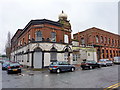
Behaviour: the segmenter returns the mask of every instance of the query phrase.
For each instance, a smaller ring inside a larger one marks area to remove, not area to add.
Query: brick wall
[[[80,40],[79,41],[80,46],[82,44],[81,42],[81,38],[84,38],[85,42],[85,45],[93,45],[97,48],[98,52],[100,50],[99,54],[98,59],[103,58],[108,58],[112,60],[114,58],[112,57],[119,56],[120,56],[120,35],[114,34],[100,29],[93,27],[95,28],[91,28],[87,30],[77,33],[73,35],[74,39]],[[98,41],[97,43],[96,38],[98,35]]]
[[[13,38],[17,38],[15,42],[18,42],[15,44],[16,43],[12,43],[12,46],[15,46],[11,48],[13,49],[11,50],[14,50],[18,48],[28,44],[29,40],[28,38],[30,34],[30,40],[35,40],[36,37],[35,36],[36,31],[41,31],[42,33],[42,35],[45,41],[47,41],[47,38],[51,38],[51,32],[55,32],[56,34],[56,42],[59,43],[64,43],[64,35],[67,34],[69,39],[69,43],[71,43],[71,32],[67,31],[64,31],[62,27],[58,27],[53,25],[48,24],[44,23],[46,24],[35,25],[31,25],[27,30],[26,29],[24,33],[20,34],[20,33],[16,36]]]

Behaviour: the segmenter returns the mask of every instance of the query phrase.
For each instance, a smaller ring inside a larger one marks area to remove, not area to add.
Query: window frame
[[[51,32],[51,40],[52,42],[56,42],[56,32]]]
[[[42,38],[42,32],[40,31],[36,31],[35,35],[36,33],[35,37],[36,35],[36,39],[34,40],[38,41],[42,41],[43,36]]]

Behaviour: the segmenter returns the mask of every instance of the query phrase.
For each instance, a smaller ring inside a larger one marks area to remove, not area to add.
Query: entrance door
[[[34,68],[42,68],[42,52],[34,52]]]

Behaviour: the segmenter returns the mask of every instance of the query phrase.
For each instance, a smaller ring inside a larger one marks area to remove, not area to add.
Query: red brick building
[[[61,43],[65,43],[64,35],[67,35],[69,39],[68,42],[69,43],[71,43],[71,28],[67,29],[63,28],[63,25],[61,23],[45,19],[41,19],[39,20],[32,20],[28,23],[24,29],[18,29],[14,36],[13,37],[11,41],[12,41],[11,43],[12,47],[12,51],[14,51],[14,50],[24,46],[28,44],[29,42],[40,41],[52,42]],[[35,40],[37,39],[36,36],[37,32],[41,34],[40,40]],[[53,39],[52,34],[55,34],[55,40],[51,40]]]
[[[103,58],[107,58],[111,60],[113,60],[113,57],[118,56],[120,56],[120,35],[114,34],[107,31],[104,31],[104,30],[93,27],[93,28],[88,29],[84,31],[77,33],[73,35],[74,39],[78,40],[80,45],[84,46],[84,47],[89,45],[93,45],[97,50],[97,56],[98,60]]]
[[[70,62],[71,64],[72,56],[72,51],[71,36],[71,32],[72,32],[70,23],[69,22],[67,19],[67,15],[62,11],[62,12],[59,16],[59,20],[57,21],[55,21],[44,19],[31,20],[25,27],[24,29],[18,29],[16,33],[14,35],[11,41],[11,45],[12,49],[11,57],[12,61],[17,61],[24,65],[29,66],[35,68],[41,68],[49,65],[50,63],[50,62],[58,60],[66,60]]]

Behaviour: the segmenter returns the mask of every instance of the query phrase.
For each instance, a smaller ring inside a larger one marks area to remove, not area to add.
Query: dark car
[[[3,62],[2,66],[2,70],[7,70],[7,66],[12,62]]]
[[[63,71],[71,71],[71,72],[75,71],[75,66],[68,63],[69,62],[63,61],[55,61],[57,62],[52,62],[49,66],[49,68],[48,68],[50,72],[54,72],[59,73]]]
[[[100,68],[102,66],[95,61],[83,61],[81,64],[81,68],[84,69],[92,69],[97,67]]]
[[[10,63],[7,67],[7,73],[9,74],[14,72],[19,73],[21,73],[21,70],[22,66],[18,63]]]

